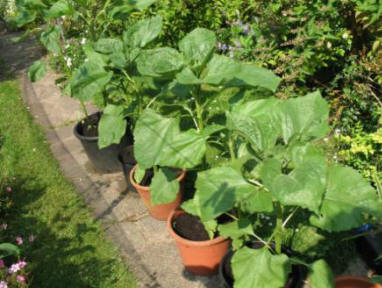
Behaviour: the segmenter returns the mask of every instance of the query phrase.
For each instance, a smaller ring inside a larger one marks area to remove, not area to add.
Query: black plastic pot
[[[371,234],[357,238],[356,243],[358,252],[367,265],[374,270],[377,274],[382,275],[382,260],[376,260],[382,253],[382,233],[377,234]]]
[[[136,189],[135,188],[132,184],[130,180],[130,172],[132,169],[137,163],[135,159],[133,149],[133,144],[122,149],[118,156],[119,161],[122,166],[122,168],[127,184],[129,192],[130,191],[137,193]]]
[[[121,169],[121,164],[119,163],[118,156],[125,147],[132,143],[131,136],[131,132],[129,131],[126,133],[119,144],[113,144],[105,148],[101,149],[98,148],[98,136],[94,137],[88,137],[83,135],[83,120],[75,125],[73,130],[74,134],[80,141],[90,161],[93,165],[99,172],[106,173],[119,172]],[[91,115],[97,114],[101,114],[98,112]]]
[[[219,270],[219,277],[221,282],[225,288],[233,288],[233,284],[234,280],[232,276],[232,272],[230,263],[234,253],[231,249],[224,257],[220,265]],[[303,287],[304,272],[302,267],[296,265],[292,265],[292,271],[288,280],[284,288],[299,288]],[[250,245],[254,249],[263,247],[263,243],[256,241]],[[285,254],[290,254],[290,251],[286,251]],[[252,273],[256,273],[255,271]]]

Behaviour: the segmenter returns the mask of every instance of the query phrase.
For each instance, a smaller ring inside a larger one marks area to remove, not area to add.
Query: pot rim
[[[361,284],[366,284],[371,285],[369,284],[373,285],[372,288],[381,288],[382,286],[382,285],[375,283],[374,283],[368,279],[363,277],[355,276],[339,276],[335,278],[335,283],[336,285],[340,283],[337,283],[343,281],[348,281],[357,282]]]
[[[102,113],[101,111],[97,111],[97,112],[90,114],[89,116],[82,119],[78,122],[76,124],[73,129],[73,132],[74,134],[78,139],[87,141],[92,142],[98,141],[99,136],[85,136],[81,134],[80,135],[79,128],[80,126],[82,121],[89,117],[93,115]]]
[[[138,164],[135,164],[133,168],[131,170],[129,175],[130,181],[135,188],[138,189],[143,190],[148,192],[150,191],[150,187],[148,186],[143,186],[137,183],[136,182],[134,178],[134,174],[137,168],[138,168]],[[181,173],[177,179],[178,182],[180,182],[184,179],[186,172],[186,170],[182,168]]]
[[[169,232],[171,235],[176,241],[189,246],[200,247],[205,246],[203,247],[211,246],[227,241],[229,241],[229,239],[219,236],[211,240],[197,241],[190,240],[182,237],[175,232],[172,226],[173,221],[175,216],[186,213],[186,212],[178,208],[178,209],[173,210],[170,214],[168,218],[167,224]]]

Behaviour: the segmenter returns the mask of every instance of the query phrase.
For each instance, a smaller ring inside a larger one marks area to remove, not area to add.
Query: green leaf
[[[254,190],[250,195],[248,198],[244,199],[241,203],[241,208],[246,212],[251,214],[261,212],[271,212],[275,209],[274,208],[272,200],[272,195],[268,192],[266,192],[262,190],[254,189]]]
[[[94,45],[94,47],[95,51],[96,51],[103,54],[110,54],[114,53],[123,52],[124,48],[123,47],[123,43],[121,40],[113,38],[100,38]]]
[[[250,220],[246,218],[240,218],[240,219],[227,224],[221,225],[219,225],[218,230],[220,235],[226,238],[230,238],[233,239],[242,237],[246,235],[252,235],[254,234],[252,224]]]
[[[0,246],[0,259],[3,258],[10,256],[16,256],[20,255],[20,250],[16,245],[9,243],[1,243]]]
[[[328,134],[329,130],[328,120],[329,114],[329,108],[327,102],[322,97],[319,91],[308,94],[309,95],[293,99],[289,99],[282,104],[280,113],[282,133],[283,138],[285,143],[288,143],[293,136],[298,135],[304,140],[308,140],[321,138]]]
[[[240,64],[240,69],[239,67],[238,72],[232,80],[225,85],[228,86],[237,86],[242,87],[240,86],[260,87],[265,88],[273,92],[276,91],[282,79],[277,76],[271,71],[267,69],[255,66],[251,64]]]
[[[60,53],[61,49],[59,43],[60,34],[61,30],[58,26],[52,26],[42,33],[40,39],[45,48],[49,51],[52,52],[56,53]]]
[[[291,265],[287,256],[283,254],[279,255],[272,255],[266,247],[259,249],[251,249],[247,247],[243,247],[234,253],[232,260],[232,268],[235,281],[234,286],[236,288],[275,288],[284,287],[285,284],[291,271]]]
[[[367,213],[381,217],[382,206],[382,202],[378,200],[375,190],[359,173],[352,168],[337,165],[329,168],[326,189],[319,215],[315,215],[311,216],[310,221],[313,225],[330,232],[334,231],[336,232],[349,230],[363,225],[365,220],[365,214]]]
[[[198,85],[203,83],[203,81],[197,78],[193,72],[187,67],[175,76],[178,83],[185,85]]]
[[[266,159],[259,170],[260,176],[266,186],[275,198],[277,198],[283,205],[294,206],[294,205],[306,208],[314,212],[318,213],[322,202],[322,198],[325,191],[327,170],[326,160],[324,156],[316,151],[309,154],[306,154],[304,160],[291,172],[287,175],[281,173],[281,164],[278,160],[272,159]]]
[[[85,102],[91,100],[94,96],[102,91],[107,83],[112,79],[113,73],[105,71],[101,63],[92,61],[89,60],[80,66],[73,74],[70,80],[71,96]]]
[[[132,49],[135,48],[141,48],[145,47],[148,43],[152,42],[159,34],[162,28],[162,16],[157,16],[152,18],[141,20],[129,27],[129,28],[123,35],[123,39],[124,43]]]
[[[26,8],[33,11],[33,10],[38,9],[43,9],[47,7],[41,0],[23,0],[21,5],[22,5],[23,8]]]
[[[29,23],[33,22],[36,18],[37,15],[36,12],[28,10],[24,8],[19,8],[16,13],[15,16],[10,19],[10,22],[18,28],[20,28],[24,26]]]
[[[231,58],[224,56],[215,54],[212,58],[208,63],[206,68],[206,72],[203,79],[204,83],[217,86],[223,85],[227,83],[233,79],[238,74],[240,69],[240,65]]]
[[[138,165],[134,173],[134,178],[136,182],[136,183],[140,184],[143,179],[146,173],[146,170],[141,168]]]
[[[29,67],[28,72],[28,77],[30,81],[34,82],[38,81],[43,78],[46,74],[47,71],[46,64],[44,61],[40,60],[36,61],[35,61],[33,65]]]
[[[205,229],[208,234],[211,240],[212,239],[213,239],[217,230],[218,224],[219,223],[215,220],[211,220],[207,221],[202,221],[203,224]]]
[[[150,190],[151,200],[154,205],[162,204],[166,204],[174,201],[175,200],[180,188],[179,182],[177,179],[179,172],[163,167],[156,170],[150,186]]]
[[[170,76],[176,73],[182,69],[183,65],[183,60],[181,55],[175,49],[169,48],[155,48],[157,49],[146,50],[141,53],[136,60],[138,70],[141,75],[146,76],[161,78],[165,78]]]
[[[334,278],[331,269],[327,263],[323,260],[318,260],[313,263],[310,267],[309,271],[308,278],[309,287],[314,288],[333,288],[335,287],[334,282]]]
[[[370,279],[373,283],[382,284],[382,276],[376,275],[378,276],[374,276]]]
[[[101,149],[109,146],[114,143],[119,144],[122,138],[126,132],[127,122],[123,114],[124,109],[121,105],[116,105],[108,104],[104,110],[101,117],[98,127],[99,136],[98,143],[98,147]]]
[[[179,48],[182,53],[189,64],[194,67],[199,67],[205,64],[211,56],[215,48],[216,44],[216,37],[214,32],[204,28],[196,28],[182,39],[179,44]]]
[[[134,4],[136,8],[137,9],[141,11],[145,10],[147,8],[157,1],[158,0],[130,0],[130,2],[135,2]]]
[[[274,98],[270,98],[265,100],[259,100],[248,102],[234,106],[230,112],[227,112],[227,128],[233,131],[239,132],[242,135],[247,138],[256,149],[260,151],[270,151],[275,145],[281,134],[280,123],[279,119],[274,113],[279,109],[280,101]]]
[[[217,217],[233,208],[235,204],[252,193],[255,187],[247,182],[245,180],[239,172],[230,167],[218,167],[198,173],[198,175],[195,186],[196,190],[194,199],[196,207],[199,207],[198,216],[204,221],[215,219]]]
[[[179,119],[169,118],[165,118],[149,109],[142,113],[137,122],[134,132],[135,145],[134,146],[134,154],[139,164],[142,168],[147,169],[157,165],[181,168],[192,168],[200,164],[206,150],[206,137],[198,133],[193,128],[185,132],[181,132],[179,128]]]
[[[72,8],[66,0],[60,0],[56,2],[55,2],[46,13],[45,16],[48,19],[58,18],[64,15],[68,15],[72,13],[73,12]]]

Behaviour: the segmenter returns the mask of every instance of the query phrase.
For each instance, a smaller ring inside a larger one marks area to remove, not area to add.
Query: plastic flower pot
[[[121,168],[118,158],[119,153],[121,152],[123,148],[132,143],[132,139],[129,139],[128,134],[132,133],[126,133],[119,144],[113,144],[103,149],[99,149],[98,144],[98,136],[85,136],[83,133],[83,121],[79,121],[74,127],[73,132],[76,138],[79,139],[90,161],[97,171],[102,173],[106,173],[119,172]],[[99,119],[101,113],[97,112],[88,117],[98,117]]]
[[[174,210],[168,218],[168,229],[171,236],[175,239],[183,264],[188,271],[195,275],[206,276],[214,274],[218,271],[219,265],[225,255],[229,249],[231,243],[230,240],[222,237],[218,237],[211,240],[203,241],[194,241],[186,239],[177,234],[173,226],[174,222],[178,216],[186,212],[179,210]]]
[[[382,275],[382,259],[376,260],[380,254],[382,256],[382,232],[377,234],[371,234],[356,238],[356,242],[358,253],[367,264],[370,267],[377,273],[375,274]]]
[[[230,263],[234,253],[231,249],[226,254],[221,262],[219,269],[219,277],[221,282],[225,288],[233,288],[234,281],[233,277]],[[299,288],[303,287],[304,274],[300,266],[292,265],[292,271],[289,278],[288,278],[287,282],[283,288]],[[257,241],[253,241],[254,245],[258,245],[259,247],[263,247],[263,244]],[[286,254],[290,254],[290,251],[287,251]],[[254,270],[253,273],[257,273]]]
[[[335,287],[338,288],[382,288],[382,285],[373,283],[367,279],[359,277],[347,276],[340,276],[342,277],[337,277],[335,280]]]
[[[137,191],[133,185],[130,180],[130,173],[133,168],[137,163],[134,156],[133,149],[133,144],[129,146],[125,147],[120,153],[118,157],[119,160],[124,174],[128,189],[130,191],[137,193]]]
[[[136,183],[134,175],[135,171],[138,166],[136,165],[131,169],[129,178],[131,183],[136,190],[139,194],[150,214],[156,219],[162,221],[166,221],[172,211],[180,205],[182,200],[183,181],[187,171],[183,170],[177,179],[180,183],[180,190],[177,195],[176,199],[171,203],[155,205],[151,203],[150,188],[147,186],[143,186]]]

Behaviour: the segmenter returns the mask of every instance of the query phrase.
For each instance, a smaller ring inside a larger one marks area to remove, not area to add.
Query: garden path
[[[65,175],[77,188],[94,212],[95,218],[102,223],[106,233],[118,247],[129,269],[137,277],[138,287],[166,288],[171,287],[178,288],[220,287],[217,277],[196,277],[184,271],[175,243],[167,231],[166,223],[155,220],[147,214],[145,207],[136,193],[129,192],[122,172],[105,175],[98,174],[89,162],[87,157],[79,141],[75,137],[72,132],[74,124],[82,117],[80,106],[77,101],[62,94],[59,88],[55,85],[55,81],[59,76],[51,72],[42,80],[36,83],[29,82],[24,69],[32,63],[42,55],[41,51],[31,40],[17,44],[10,42],[11,38],[18,34],[0,35],[0,54],[3,59],[2,63],[12,68],[12,72],[22,71],[20,77],[28,109],[45,131],[53,153],[59,162]],[[95,111],[94,107],[89,107],[90,112]]]

